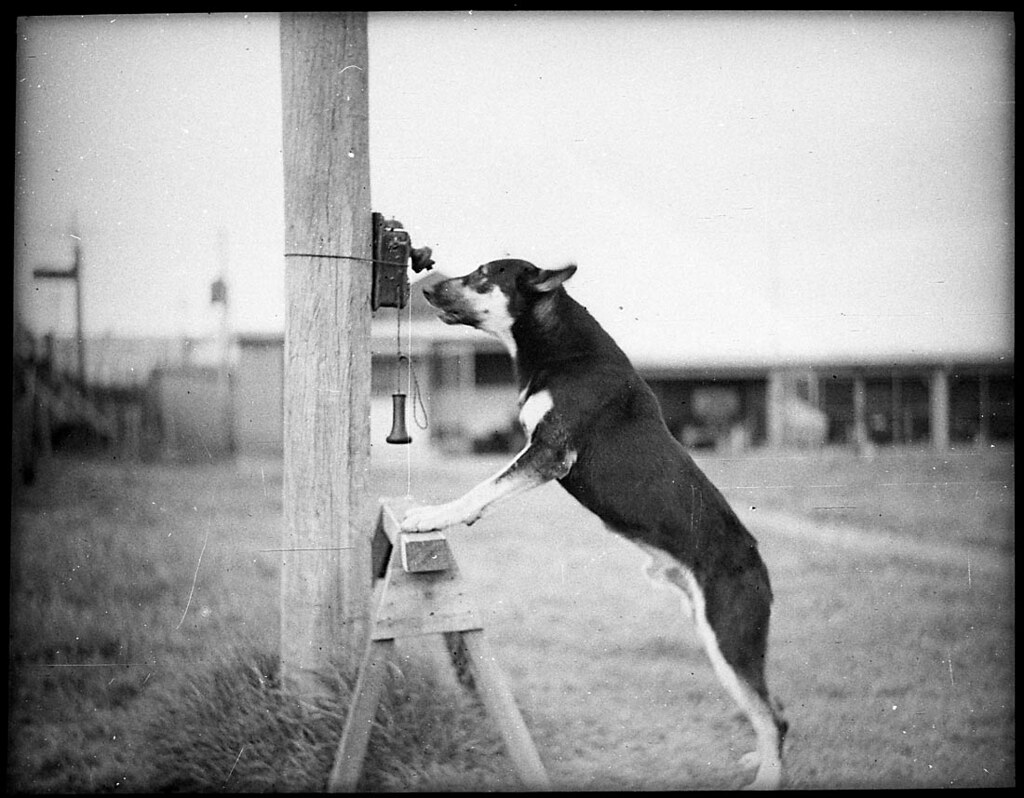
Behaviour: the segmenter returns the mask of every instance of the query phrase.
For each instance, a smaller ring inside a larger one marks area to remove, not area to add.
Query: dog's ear
[[[571,264],[561,269],[555,270],[547,270],[541,269],[526,276],[526,286],[531,290],[537,292],[549,292],[555,290],[573,275],[577,269],[577,265]]]

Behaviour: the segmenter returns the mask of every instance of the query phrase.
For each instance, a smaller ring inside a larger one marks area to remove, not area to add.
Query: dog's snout
[[[452,304],[453,296],[452,286],[453,280],[445,280],[423,287],[423,294],[429,304],[439,308]]]

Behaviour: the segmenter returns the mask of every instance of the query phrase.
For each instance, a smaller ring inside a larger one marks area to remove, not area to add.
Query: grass
[[[280,536],[280,465],[180,467],[55,458],[45,465],[37,484],[17,495],[12,567],[8,790],[37,792],[162,791],[282,791],[322,789],[344,717],[351,674],[326,674],[328,699],[305,707],[277,681],[278,572],[272,549]],[[882,452],[870,462],[832,451],[808,455],[701,458],[701,464],[751,522],[772,573],[776,597],[769,676],[793,726],[787,750],[789,787],[880,787],[1011,786],[1015,780],[1014,715],[1013,450],[979,453]],[[718,685],[670,593],[652,590],[640,574],[644,559],[552,484],[450,537],[461,568],[482,606],[486,628],[556,787],[581,789],[732,788],[747,780],[735,761],[752,746],[752,735]],[[444,673],[439,648],[423,641],[401,647],[373,736],[361,790],[515,789],[517,784],[483,711]],[[913,557],[913,549],[835,549],[806,543],[759,519],[752,507],[770,508],[835,525],[880,529],[926,546],[966,546],[974,562]],[[414,462],[412,470],[375,454],[374,493],[404,494],[409,480],[418,499],[448,500],[498,467],[500,458]]]
[[[350,689],[346,674],[326,673],[328,700],[311,708],[278,682],[276,657],[278,594],[276,561],[262,550],[276,546],[280,532],[280,477],[252,479],[228,464],[191,467],[143,466],[55,459],[34,487],[19,495],[12,586],[11,705],[9,715],[8,788],[18,792],[171,791],[322,791],[341,731]],[[381,709],[362,788],[399,789],[405,784],[458,784],[481,790],[508,775],[497,738],[482,719],[478,707],[407,658],[395,674]]]
[[[811,457],[798,452],[782,457],[770,453],[736,458],[710,458],[703,463],[709,475],[736,503],[782,507],[817,521],[889,530],[919,541],[975,544],[1011,555],[1014,551],[1013,522],[1013,448],[981,450],[972,448],[940,455],[923,448],[881,449],[871,458],[852,457],[846,450],[826,450]]]
[[[162,692],[153,701],[152,721],[143,728],[142,744],[150,751],[148,788],[163,792],[237,792],[322,791],[340,738],[351,693],[350,680],[342,673],[325,674],[325,695],[312,703],[297,697],[278,682],[276,658],[260,652],[246,652],[190,675],[175,690]],[[360,789],[375,791],[401,790],[414,783],[425,789],[460,788],[482,790],[492,787],[500,777],[490,760],[501,757],[499,740],[487,731],[480,709],[464,695],[446,694],[431,673],[413,665],[395,671],[379,711]]]

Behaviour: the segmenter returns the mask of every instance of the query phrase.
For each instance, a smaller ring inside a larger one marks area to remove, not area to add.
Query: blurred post
[[[80,239],[77,233],[77,224],[74,224],[71,236],[74,241],[73,250],[73,260],[70,268],[42,267],[33,270],[34,279],[43,279],[72,280],[75,285],[75,332],[77,343],[76,351],[77,359],[77,376],[80,384],[80,388],[83,392],[87,391],[86,357],[83,315],[82,277],[83,261]]]
[[[935,369],[932,373],[930,381],[930,429],[933,448],[939,451],[946,451],[949,447],[949,432],[950,426],[949,403],[949,380],[947,370],[941,367]]]
[[[217,401],[220,409],[221,423],[227,431],[227,443],[229,451],[235,452],[234,427],[231,382],[231,340],[229,306],[229,250],[227,229],[220,227],[217,232],[217,243],[220,274],[211,286],[211,305],[218,306],[217,353],[218,366],[217,371]]]
[[[283,548],[281,594],[281,661],[283,677],[307,693],[318,692],[316,673],[337,664],[355,670],[369,632],[368,609],[371,588],[370,525],[364,511],[369,453],[370,383],[370,263],[336,257],[371,258],[371,218],[369,177],[366,12],[281,14],[281,35],[285,196],[286,312],[284,411]]]
[[[978,376],[979,384],[979,424],[976,442],[979,447],[988,447],[990,439],[990,429],[991,405],[989,391],[989,380],[988,375],[983,372]]]
[[[77,234],[73,234],[74,242],[72,274],[74,275],[77,348],[77,367],[80,389],[84,392],[88,391],[86,364],[85,338],[83,318],[82,276],[82,258],[81,245]]]
[[[773,447],[781,447],[785,441],[785,389],[782,372],[774,369],[769,372],[768,379],[766,414],[768,444]]]
[[[865,380],[862,374],[856,374],[853,379],[853,412],[854,442],[858,452],[862,454],[870,453],[872,449],[871,442],[868,434],[867,419],[867,393]]]

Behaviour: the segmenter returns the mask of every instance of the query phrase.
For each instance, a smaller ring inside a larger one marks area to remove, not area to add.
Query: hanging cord
[[[401,336],[401,309],[397,309],[396,314],[397,319],[396,332],[396,393],[401,393],[401,380],[400,367],[402,360],[406,361],[407,369],[407,386],[406,394],[412,399],[412,412],[414,422],[419,429],[424,430],[428,428],[427,414],[420,387],[410,355],[403,354]],[[410,300],[407,304],[408,320],[407,351],[411,353],[412,349],[412,304]],[[420,419],[420,413],[422,413],[422,423]]]
[[[408,318],[408,343],[407,350],[409,353],[407,382],[408,382],[408,395],[413,399],[413,416],[415,421],[416,415],[415,410],[414,377],[411,357],[412,349],[412,306],[411,287],[409,287],[409,291],[406,297],[406,303]]]
[[[403,355],[401,343],[401,324],[402,318],[401,307],[396,307],[396,372],[395,376],[396,382],[396,393],[401,393],[401,363],[404,358],[407,362],[407,370],[410,376],[412,372],[411,361],[408,356]],[[412,451],[411,446],[407,446],[406,451],[406,466],[407,486],[406,497],[412,498],[412,493],[411,487],[412,481]],[[411,351],[411,339],[410,341],[410,353]],[[411,376],[408,378],[411,382]]]
[[[401,386],[401,362],[405,360],[407,367],[407,386],[406,394],[412,399],[412,410],[414,422],[419,429],[424,430],[428,429],[428,418],[418,378],[415,372],[411,356],[402,352],[401,331],[401,310],[397,308],[396,313],[397,322],[396,327],[396,360],[395,393],[402,393]],[[412,352],[412,332],[411,303],[408,303],[409,313],[408,324],[409,328],[407,336],[408,344],[408,352]],[[422,413],[422,422],[419,418]]]
[[[410,355],[403,354],[402,350],[401,327],[401,311],[399,307],[396,311],[396,372],[395,377],[396,393],[401,393],[401,362],[405,360],[407,368],[407,395],[411,397],[413,422],[422,430],[426,430],[428,426],[427,414],[419,384]],[[407,496],[412,497],[411,485],[412,481],[412,451],[410,446],[406,451],[407,483]],[[412,331],[411,302],[408,302],[408,352],[412,352]],[[424,418],[420,422],[420,412]]]
[[[412,397],[412,409],[413,419],[417,427],[422,430],[428,429],[428,422],[427,413],[418,378],[415,373],[413,365],[410,357],[404,354],[399,354],[399,361],[403,360],[407,362],[409,391],[408,395]],[[422,413],[422,421],[419,419]]]
[[[401,340],[401,309],[396,307],[396,336],[395,393],[401,393],[401,376],[400,372],[402,359],[407,357],[402,353]]]
[[[424,430],[428,428],[427,414],[418,380],[415,373],[411,359],[412,345],[412,304],[411,299],[408,303],[408,320],[409,324],[408,339],[408,350],[410,353],[409,370],[410,382],[410,395],[412,399],[412,413],[414,422],[419,429]],[[417,411],[417,405],[422,412],[423,418],[422,423],[420,422]]]

